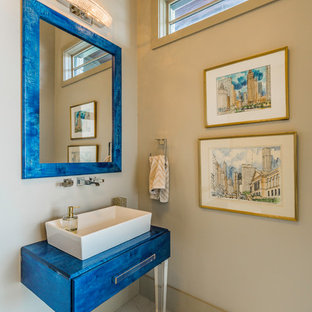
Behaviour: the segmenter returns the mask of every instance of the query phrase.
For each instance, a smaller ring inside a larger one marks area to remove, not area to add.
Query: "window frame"
[[[275,1],[278,0],[249,0],[238,5],[193,24],[170,34],[169,33],[169,4],[177,0],[152,0],[152,49],[155,49],[170,43],[198,32],[202,30],[213,26],[237,16]],[[208,6],[212,4],[207,4]]]
[[[214,0],[209,3],[205,4],[198,8],[188,12],[179,17],[172,20],[170,20],[170,5],[175,2],[180,1],[178,0],[166,0],[167,18],[167,26],[166,24],[167,35],[170,35],[170,26],[186,18],[196,14],[201,11],[218,3],[223,1],[225,0]],[[183,28],[186,28],[190,26],[187,26]]]
[[[61,54],[62,60],[62,72],[61,87],[65,87],[90,76],[98,73],[107,69],[112,68],[112,59],[87,71],[81,74],[74,76],[74,71],[78,67],[74,67],[74,57],[78,54],[92,46],[92,44],[86,43],[84,47],[83,41],[79,40],[69,44],[69,45],[64,48]],[[84,66],[88,63],[86,63],[80,66]],[[80,44],[83,47],[79,47]],[[108,54],[110,53],[104,51]],[[66,78],[66,76],[71,78]],[[89,62],[96,61],[95,60]]]
[[[86,73],[84,72],[80,74],[75,74],[75,70],[76,71],[90,64],[99,60],[104,57],[108,56],[110,54],[90,44],[89,45],[83,48],[79,51],[71,55],[71,73],[72,77],[75,77],[84,73]],[[75,63],[75,58],[80,54],[83,52],[87,51],[91,48],[92,48],[94,47],[104,52],[103,54],[81,64],[76,66],[74,65]],[[100,64],[95,67],[98,67],[107,62],[108,62],[107,60],[101,64]],[[86,72],[88,71],[90,70],[87,70]],[[89,69],[91,70],[93,69]]]

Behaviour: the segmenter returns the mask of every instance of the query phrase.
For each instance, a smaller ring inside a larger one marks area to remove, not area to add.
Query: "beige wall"
[[[136,24],[132,22],[136,19],[136,3],[131,0],[101,0],[104,5],[113,17],[113,27],[109,30],[101,29],[97,31],[114,42],[122,48],[123,74],[123,92],[122,96],[123,104],[123,171],[119,173],[100,175],[106,182],[99,187],[81,187],[61,188],[56,185],[63,178],[52,178],[25,180],[21,180],[21,35],[22,31],[21,16],[21,0],[1,1],[0,21],[1,39],[6,48],[0,49],[0,58],[3,60],[0,73],[0,82],[1,88],[0,99],[5,117],[1,119],[0,129],[1,153],[0,159],[1,165],[0,194],[1,221],[0,232],[0,312],[42,312],[53,311],[24,286],[20,282],[20,247],[41,240],[45,238],[44,222],[61,216],[66,212],[66,206],[70,204],[81,206],[80,212],[87,211],[109,205],[112,197],[121,196],[127,197],[129,207],[137,207],[138,203],[137,187],[135,183],[136,175],[137,151],[137,70]],[[52,6],[57,5],[66,15],[64,7],[54,0],[43,0]]]
[[[232,312],[312,312],[311,290],[312,272],[312,215],[310,195],[311,158],[312,154],[311,144],[312,136],[311,117],[312,113],[310,92],[312,63],[312,45],[309,38],[312,22],[310,15],[312,4],[311,0],[282,0],[278,1],[155,50],[151,50],[151,0],[138,0],[138,28],[139,144],[139,208],[153,212],[153,223],[169,228],[172,232],[172,256],[169,266],[169,284],[192,295]],[[198,203],[198,162],[197,139],[201,137],[212,137],[245,134],[271,133],[291,130],[297,131],[299,138],[299,222],[293,222],[201,209]],[[204,125],[203,69],[280,47],[289,45],[290,57],[289,67],[290,121],[284,121],[206,129]],[[171,196],[169,204],[160,204],[148,198],[148,155],[155,150],[154,138],[167,137],[171,172],[170,176]]]
[[[54,115],[55,91],[55,36],[54,27],[52,27],[47,23],[41,20],[40,25],[40,34],[41,38],[40,47],[40,162],[53,162],[55,149],[54,132],[55,128],[54,124],[55,120]]]

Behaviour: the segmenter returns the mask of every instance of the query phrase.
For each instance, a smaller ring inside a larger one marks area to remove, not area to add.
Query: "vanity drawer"
[[[162,235],[144,243],[132,249],[125,252],[121,255],[77,277],[72,280],[72,311],[77,312],[87,312],[92,310],[127,286],[170,257],[170,233],[167,232]]]

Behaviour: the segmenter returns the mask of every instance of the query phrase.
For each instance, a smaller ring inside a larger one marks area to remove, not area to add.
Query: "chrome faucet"
[[[85,180],[85,185],[90,185],[94,184],[96,186],[100,186],[100,183],[95,180],[97,179],[93,178],[90,177],[88,180]]]
[[[94,177],[90,177],[87,179],[83,177],[78,177],[77,180],[77,186],[92,185],[99,186],[101,185],[99,184],[104,182],[104,179],[98,179]]]

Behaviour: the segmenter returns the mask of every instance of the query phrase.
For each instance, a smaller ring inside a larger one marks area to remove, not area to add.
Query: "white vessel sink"
[[[78,214],[78,228],[76,232],[70,232],[63,229],[61,225],[61,219],[50,221],[45,223],[47,232],[47,239],[49,244],[79,259],[84,260],[106,250],[118,245],[144,233],[150,231],[151,221],[151,213],[133,209],[117,206],[113,206],[85,213]]]

